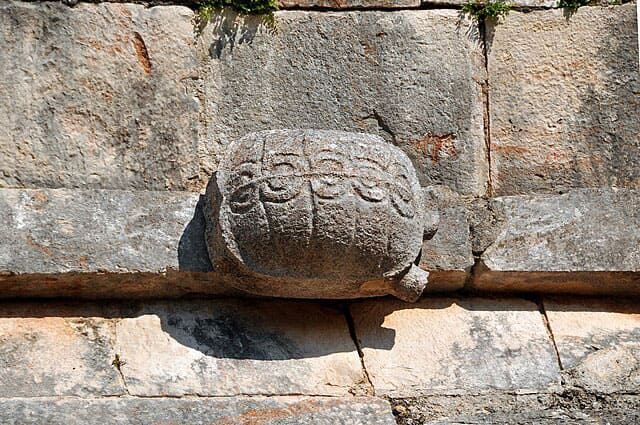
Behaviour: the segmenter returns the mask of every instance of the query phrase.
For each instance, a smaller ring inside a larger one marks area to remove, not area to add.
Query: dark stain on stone
[[[138,32],[134,32],[133,46],[136,52],[137,57],[140,64],[144,68],[145,73],[149,74],[152,67],[147,48],[143,38]]]
[[[219,358],[252,359],[263,360],[279,360],[297,358],[302,358],[303,354],[298,350],[293,342],[286,339],[283,335],[263,330],[254,323],[248,323],[226,315],[209,318],[198,317],[186,319],[177,315],[170,314],[166,318],[166,324],[165,331],[182,344],[196,349],[208,356]]]

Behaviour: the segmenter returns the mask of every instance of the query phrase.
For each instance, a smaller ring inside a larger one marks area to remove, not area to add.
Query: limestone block
[[[547,8],[554,8],[558,7],[559,0],[515,0],[507,2],[513,7],[526,9]],[[457,6],[461,6],[469,1],[467,0],[422,0],[422,6],[444,5]],[[604,5],[611,4],[617,4],[615,0],[597,0],[590,3],[593,4]],[[496,22],[502,22],[500,20],[492,22],[492,24]]]
[[[592,394],[573,390],[562,393],[498,393],[458,396],[432,396],[406,399],[392,400],[393,409],[397,414],[398,425],[409,425],[518,424],[554,425],[558,424],[593,425],[609,424],[636,425],[640,419],[640,395],[614,395]]]
[[[241,274],[254,273],[268,278],[259,294],[294,297],[307,296],[305,286],[325,286],[329,294],[332,285],[388,279],[398,286],[389,290],[408,300],[417,300],[427,282],[427,273],[414,264],[421,249],[425,223],[423,193],[410,160],[401,150],[372,135],[332,131],[306,130],[273,130],[250,134],[232,143],[210,185],[208,204],[208,245],[212,263],[216,265],[225,259],[237,266]],[[252,283],[247,289],[250,293],[256,285]]]
[[[199,71],[193,36],[192,11],[186,7],[168,6],[147,8],[143,5],[102,3],[96,4],[83,3],[71,8],[59,2],[21,2],[5,1],[0,6],[0,44],[3,48],[0,66],[0,187],[60,187],[171,190],[197,190],[203,187],[211,171],[201,173],[200,157],[207,158],[206,149],[198,139],[200,109],[196,89]]]
[[[565,373],[567,383],[596,393],[637,393],[640,389],[640,309],[636,300],[616,300],[552,298],[543,301]]]
[[[469,272],[474,263],[474,258],[472,250],[472,236],[470,232],[469,211],[463,198],[454,192],[443,187],[430,187],[425,189],[425,198],[430,199],[437,205],[438,225],[434,235],[424,240],[420,258],[420,267],[429,271],[429,285],[424,289],[428,292],[430,291],[439,292],[456,290],[462,288],[467,278]],[[434,206],[425,205],[428,214]]]
[[[483,254],[482,259],[487,267],[493,271],[625,271],[640,272],[640,192],[633,190],[601,189],[594,190],[572,190],[563,195],[536,195],[501,197],[492,200],[495,209],[500,209],[504,216],[497,238]]]
[[[547,335],[542,318],[535,304],[527,301],[514,299],[463,299],[429,298],[412,305],[394,301],[356,303],[352,308],[355,329],[364,354],[364,363],[377,395],[388,395],[394,397],[411,397],[429,394],[461,394],[495,390],[544,391],[557,388],[560,380],[560,373],[551,342]]]
[[[260,295],[260,280],[220,266],[214,271],[209,257],[205,235],[204,198],[195,193],[175,192],[59,189],[0,189],[0,232],[4,237],[0,239],[0,298],[58,297],[67,296],[94,299],[117,298],[174,297],[189,295],[251,295],[238,287],[249,289]],[[297,295],[312,298],[330,298],[339,299],[378,296],[389,294],[389,282],[382,280],[367,282],[336,280],[329,286],[317,285],[310,281]],[[437,279],[429,290],[448,290],[448,283]]]
[[[199,399],[195,398],[165,398],[143,399],[138,398],[82,399],[0,399],[0,422],[6,425],[21,425],[26,423],[37,425],[130,425],[132,420],[151,425],[171,424],[180,425],[190,425],[203,423],[224,425],[247,424],[282,425],[313,424],[324,425],[351,424],[394,425],[395,421],[387,401],[382,399],[370,397],[230,397]]]
[[[124,386],[116,369],[110,364],[114,358],[115,332],[115,324],[97,311],[84,314],[60,314],[60,309],[50,309],[41,303],[20,305],[7,303],[0,306],[0,398],[15,397],[80,396],[109,396],[125,394]]]
[[[300,394],[307,395],[343,395],[366,390],[360,360],[343,315],[337,310],[308,303],[284,302],[228,299],[203,302],[169,302],[145,305],[132,317],[121,320],[117,325],[117,343],[116,350],[127,363],[122,369],[129,394],[143,396],[169,395],[173,396],[192,395],[214,396]]]
[[[610,7],[582,7],[568,17],[564,10],[548,10],[529,13],[510,12],[501,24],[490,26],[488,51],[491,127],[491,168],[494,194],[509,195],[533,192],[561,192],[571,188],[614,186],[632,188],[640,187],[640,123],[636,115],[640,107],[640,75],[638,71],[638,42],[636,7],[633,3]]]
[[[0,271],[20,274],[81,272],[85,273],[108,272],[122,273],[133,272],[151,272],[156,273],[179,268],[179,242],[196,209],[199,195],[191,193],[101,190],[68,190],[64,189],[24,190],[0,190],[0,232],[3,236],[0,246]]]
[[[271,31],[256,19],[219,15],[205,30],[200,42],[200,50],[208,56],[209,69],[205,79],[207,138],[215,147],[213,157],[220,158],[229,144],[250,132],[286,128],[310,128],[364,132],[380,135],[405,151],[413,161],[422,184],[440,183],[465,193],[480,194],[485,192],[488,171],[484,139],[481,83],[484,79],[483,52],[477,37],[477,25],[452,10],[404,10],[396,12],[380,11],[337,12],[280,11],[275,14],[277,31]]]

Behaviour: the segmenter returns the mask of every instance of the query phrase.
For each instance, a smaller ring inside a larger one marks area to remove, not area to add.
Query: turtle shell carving
[[[362,282],[401,275],[410,269],[422,246],[422,192],[414,169],[408,157],[399,149],[375,135],[315,130],[275,130],[250,134],[231,144],[214,177],[217,189],[213,208],[219,245],[223,245],[227,256],[246,272],[293,281],[312,280],[316,282],[341,280]]]

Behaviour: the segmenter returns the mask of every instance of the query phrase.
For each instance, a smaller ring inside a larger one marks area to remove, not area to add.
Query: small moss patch
[[[240,14],[247,15],[261,15],[264,23],[271,29],[275,29],[275,19],[273,13],[279,9],[276,0],[204,0],[198,3],[198,7],[197,14],[195,18],[196,33],[201,33],[204,28],[211,20],[214,14],[225,9],[230,9]]]
[[[462,5],[462,11],[471,15],[477,21],[481,21],[489,18],[498,19],[507,14],[511,9],[511,3],[498,0],[494,1],[487,1],[483,2],[477,1],[471,1]]]
[[[590,1],[591,0],[559,0],[558,5],[558,7],[571,10],[574,11],[578,9],[580,7],[589,5]]]

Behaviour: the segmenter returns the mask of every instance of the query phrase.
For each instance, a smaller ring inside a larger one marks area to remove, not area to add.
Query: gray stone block
[[[249,295],[237,288],[248,288],[259,294],[260,280],[240,275],[219,265],[214,273],[208,254],[205,237],[205,223],[200,196],[195,193],[100,190],[41,189],[0,189],[0,231],[5,237],[0,240],[0,298],[68,296],[86,298],[119,298],[174,297],[186,295]],[[379,296],[389,293],[389,284],[381,279],[370,283],[335,281],[330,287],[308,284],[305,295],[311,298],[346,298]],[[449,287],[446,282],[435,281],[429,290],[445,290]]]
[[[611,186],[633,188],[640,187],[640,125],[636,114],[640,107],[640,75],[638,71],[638,43],[636,7],[633,3],[611,7],[582,7],[569,17],[563,10],[550,10],[528,13],[512,12],[499,24],[490,26],[488,37],[488,59],[491,124],[491,166],[493,190],[496,195],[511,195],[532,192],[557,192],[575,188]]]
[[[581,189],[558,195],[526,195],[493,198],[489,202],[493,219],[485,222],[478,230],[482,235],[491,235],[496,238],[482,254],[483,265],[477,270],[472,283],[474,288],[492,291],[527,291],[594,294],[617,294],[624,295],[637,294],[640,289],[640,235],[636,232],[640,227],[640,197],[637,190],[619,189]]]
[[[572,390],[559,393],[538,393],[530,394],[506,392],[474,395],[440,396],[436,395],[427,397],[392,400],[393,409],[399,425],[451,425],[472,424],[477,425],[492,424],[555,425],[560,423],[574,425],[602,425],[606,424],[635,425],[640,419],[640,395],[623,395],[607,396]]]
[[[521,9],[528,11],[531,9],[538,9],[557,8],[558,6],[559,0],[512,0],[504,3],[510,3],[512,7]],[[422,0],[422,6],[435,6],[439,5],[456,6],[461,6],[468,2],[468,0]],[[591,5],[596,3],[599,5],[605,6],[609,4],[620,4],[613,0],[597,0],[591,1]],[[490,24],[501,23],[502,17],[489,23]]]
[[[0,187],[60,187],[170,190],[198,190],[203,187],[211,170],[200,167],[201,157],[208,160],[207,149],[199,140],[200,110],[196,87],[199,76],[199,64],[193,41],[192,11],[186,7],[172,6],[146,8],[142,5],[124,4],[80,4],[72,8],[56,2],[7,2],[0,4],[0,43],[3,47],[0,73]]]
[[[5,189],[0,191],[0,234],[4,235],[0,244],[0,271],[21,274],[45,273],[50,274],[74,272],[87,273],[122,273],[141,272],[160,273],[180,268],[179,243],[196,210],[199,195],[186,192],[159,192],[137,191],[49,189],[39,190],[19,190]],[[184,241],[185,248],[190,243]]]
[[[280,7],[285,8],[299,7],[300,8],[318,8],[341,9],[361,8],[372,9],[390,9],[397,8],[416,7],[420,6],[420,0],[279,0]]]
[[[504,216],[497,238],[482,255],[483,262],[491,271],[529,271],[533,272],[552,271],[617,271],[640,272],[640,192],[633,190],[601,189],[594,190],[573,190],[563,195],[535,195],[493,198],[494,209],[500,209]]]
[[[151,425],[173,424],[178,425],[208,424],[213,423],[222,425],[245,424],[285,425],[306,424],[330,425],[337,424],[350,424],[393,425],[395,422],[387,401],[378,398],[350,397],[230,397],[226,398],[187,398],[183,399],[167,398],[143,399],[138,398],[82,399],[0,399],[0,422],[6,425],[22,425],[26,423],[37,425],[126,425],[136,422]]]
[[[230,142],[252,131],[286,128],[310,128],[364,132],[378,134],[403,149],[412,159],[422,184],[441,183],[464,193],[481,194],[486,190],[487,168],[483,128],[483,104],[479,82],[484,80],[483,52],[477,37],[477,26],[453,10],[404,10],[395,12],[318,12],[284,11],[275,14],[277,31],[273,32],[250,18],[242,19],[227,14],[220,16],[205,29],[200,48],[209,55],[209,70],[205,78],[207,137],[216,148],[213,156],[219,159]]]
[[[394,301],[359,302],[351,307],[356,332],[362,348],[364,363],[377,395],[387,395],[393,397],[412,397],[430,394],[470,394],[495,390],[516,391],[546,391],[558,389],[560,379],[560,372],[551,341],[548,337],[540,314],[535,303],[517,299],[467,299],[429,298],[412,305]]]
[[[438,227],[433,236],[424,240],[420,260],[420,267],[429,271],[429,278],[430,282],[425,289],[426,292],[438,292],[458,290],[462,288],[474,263],[469,219],[470,215],[466,200],[446,187],[430,187],[425,189],[425,197],[432,199],[431,203],[436,205],[437,210],[433,211],[434,206],[425,205],[427,218],[430,214],[437,214]]]

